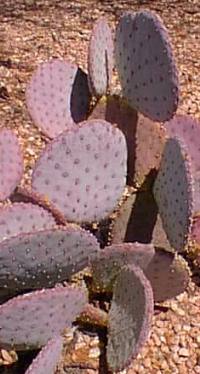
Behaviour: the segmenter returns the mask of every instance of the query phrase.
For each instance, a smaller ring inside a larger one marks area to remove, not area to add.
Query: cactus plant
[[[185,290],[190,280],[190,270],[181,253],[193,243],[198,247],[199,233],[199,221],[196,216],[192,227],[193,212],[199,198],[198,182],[198,151],[196,139],[189,139],[189,128],[196,138],[199,130],[190,117],[172,117],[176,111],[179,93],[177,70],[167,32],[158,16],[149,11],[134,12],[129,12],[122,16],[117,27],[115,42],[115,55],[122,91],[119,96],[112,88],[113,50],[112,33],[105,18],[101,18],[95,24],[89,44],[88,57],[88,76],[76,65],[60,59],[54,59],[41,64],[33,75],[26,91],[26,100],[29,112],[34,122],[46,136],[46,145],[33,168],[28,184],[21,183],[23,161],[16,136],[10,130],[4,129],[0,131],[1,174],[0,199],[10,198],[12,202],[0,208],[0,295],[4,302],[0,306],[0,345],[4,348],[13,347],[17,350],[43,348],[26,373],[37,374],[46,370],[53,374],[62,348],[62,332],[67,328],[91,325],[96,328],[103,328],[107,340],[106,357],[108,369],[112,372],[127,367],[132,359],[137,356],[148,337],[153,314],[153,304],[176,296]],[[154,121],[169,121],[163,124]]]

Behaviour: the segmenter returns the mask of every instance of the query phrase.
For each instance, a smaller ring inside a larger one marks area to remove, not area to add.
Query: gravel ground
[[[100,15],[106,15],[113,26],[122,12],[127,9],[151,8],[160,14],[169,30],[180,72],[181,94],[179,113],[188,113],[200,119],[199,101],[200,103],[200,42],[200,7],[199,0],[188,0],[116,1],[78,0],[80,1],[40,0],[1,0],[0,7],[0,104],[1,126],[5,125],[15,130],[23,146],[25,157],[25,182],[28,182],[32,167],[38,154],[45,142],[39,131],[34,127],[29,117],[25,106],[24,97],[26,84],[38,63],[53,57],[67,58],[86,69],[88,39],[94,22]],[[163,310],[155,314],[150,339],[130,369],[122,372],[128,374],[145,373],[158,374],[165,373],[200,374],[200,295],[198,286],[191,282],[189,289],[175,300],[162,304]],[[67,341],[71,340],[71,349],[69,353],[64,355],[57,373],[84,374],[105,373],[104,369],[99,369],[99,340],[97,336],[90,336],[76,331]],[[10,361],[6,352],[2,351],[2,358],[0,363],[8,364],[15,357],[13,352]],[[82,363],[82,370],[76,367]],[[4,373],[11,372],[4,369]]]

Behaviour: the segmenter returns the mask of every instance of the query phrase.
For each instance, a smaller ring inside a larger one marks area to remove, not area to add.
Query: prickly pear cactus
[[[107,93],[111,83],[114,62],[113,58],[114,46],[112,32],[110,28],[106,19],[102,17],[103,18],[98,19],[94,26],[91,36],[89,44],[88,55],[88,76],[89,86],[92,94],[96,96],[101,96]]]
[[[61,355],[63,344],[63,339],[61,336],[57,336],[50,340],[48,342],[41,350],[32,363],[26,371],[25,374],[44,374],[44,370],[49,374],[54,374],[55,372],[56,367]]]
[[[132,265],[123,268],[117,278],[114,288],[113,297],[109,314],[108,336],[107,353],[107,359],[109,368],[113,371],[121,370],[128,366],[132,359],[136,357],[138,353],[145,343],[148,338],[150,330],[153,313],[153,294],[151,286],[140,268],[132,264]]]
[[[154,194],[162,221],[165,230],[171,246],[179,252],[184,251],[187,241],[191,231],[191,220],[193,212],[193,201],[194,197],[193,190],[193,181],[191,171],[191,164],[189,156],[185,147],[178,139],[172,138],[167,141],[163,154],[160,167],[154,186]]]
[[[0,210],[0,241],[4,240],[22,233],[26,233],[39,230],[51,228],[55,226],[55,220],[51,214],[41,207],[34,205],[30,203],[26,204],[22,203],[14,203],[14,204],[2,207]]]
[[[99,220],[109,215],[117,204],[123,192],[126,181],[127,159],[127,149],[125,139],[121,131],[105,121],[101,120],[92,120],[84,122],[74,130],[68,131],[62,134],[47,146],[37,163],[32,175],[32,187],[33,191],[48,199],[56,209],[61,211],[65,218],[70,221],[83,222]]]
[[[36,231],[31,233],[19,235],[4,241],[0,244],[0,286],[7,290],[17,291],[21,290],[40,289],[43,287],[51,287],[58,283],[70,278],[75,273],[81,270],[90,264],[90,261],[94,259],[98,254],[99,246],[95,237],[87,231],[78,227],[71,225],[65,227]]]
[[[160,18],[155,14],[147,10],[143,10],[139,12],[126,12],[121,18],[117,27],[115,42],[115,50],[116,64],[124,96],[134,108],[138,110],[146,116],[156,121],[165,121],[170,119],[176,111],[178,103],[178,75],[172,51],[167,32]]]
[[[23,173],[23,157],[17,136],[15,134],[12,130],[4,128],[0,130],[0,201],[6,200],[13,192],[20,181],[22,177]]]
[[[63,287],[59,286],[52,289],[37,291],[19,296],[16,297],[1,305],[0,306],[0,341],[1,347],[19,350],[23,350],[39,348],[47,344],[48,341],[61,333],[67,327],[71,327],[72,323],[84,308],[87,302],[87,297],[86,292],[80,289],[69,286]]]
[[[70,62],[57,59],[53,59],[41,64],[33,75],[30,82],[27,87],[26,92],[26,101],[29,112],[36,126],[38,126],[44,134],[53,139],[68,128],[72,128],[75,123],[85,120],[89,109],[90,97],[86,74],[76,65]]]

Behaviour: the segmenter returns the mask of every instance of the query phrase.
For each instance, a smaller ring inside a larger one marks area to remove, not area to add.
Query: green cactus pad
[[[123,268],[117,278],[115,283],[113,297],[109,314],[108,336],[107,353],[107,359],[109,368],[113,371],[121,370],[128,366],[133,358],[135,358],[145,343],[149,336],[153,312],[153,294],[151,286],[140,268],[133,265]]]
[[[47,344],[49,340],[62,333],[65,328],[70,328],[73,322],[82,311],[87,303],[87,296],[84,290],[70,286],[61,287],[60,285],[55,288],[46,290],[42,290],[16,297],[1,305],[0,308],[0,345],[6,349],[26,350],[28,349],[39,348]]]
[[[77,222],[87,222],[96,221],[104,218],[112,212],[117,204],[123,192],[126,181],[127,159],[127,148],[125,138],[120,130],[104,120],[91,120],[84,122],[75,129],[63,133],[47,146],[37,163],[33,172],[32,181],[32,190],[48,200],[53,207],[62,213],[66,220]]]
[[[44,374],[44,369],[47,374],[54,374],[58,362],[61,356],[62,349],[63,345],[63,339],[61,336],[57,336],[50,340],[48,342],[41,350],[32,363],[26,371],[25,374]]]
[[[144,270],[148,265],[154,255],[154,247],[150,244],[143,244],[135,242],[136,243],[130,243],[114,244],[110,246],[104,248],[100,253],[98,258],[92,262],[93,286],[101,291],[112,291],[114,282],[116,277],[120,270],[124,265],[129,265],[134,264],[138,266]]]
[[[94,26],[91,36],[89,44],[88,55],[88,80],[90,89],[92,94],[96,96],[101,96],[105,94],[109,88],[111,83],[113,67],[114,64],[113,57],[114,46],[113,41],[112,32],[108,24],[106,19],[102,17],[103,18],[98,19]]]
[[[37,231],[30,233],[22,234],[3,241],[0,245],[0,287],[7,290],[17,291],[25,289],[26,290],[45,287],[51,287],[60,282],[70,278],[75,273],[89,265],[91,260],[94,260],[99,250],[99,245],[95,237],[87,231],[73,225],[67,225],[66,227]]]
[[[167,141],[163,153],[160,167],[154,186],[154,194],[162,221],[165,232],[172,247],[178,251],[184,251],[191,229],[191,220],[193,212],[193,181],[191,171],[191,163],[186,149],[182,143],[177,139],[172,138]]]
[[[161,302],[166,300],[177,296],[186,290],[190,280],[190,271],[186,261],[185,261],[181,255],[174,254],[174,253],[159,249],[156,249],[156,252],[154,256],[151,260],[144,272],[146,276],[150,282],[153,290],[155,302]]]
[[[25,204],[23,203],[16,203],[0,208],[0,242],[3,240],[8,239],[13,236],[23,233],[27,233],[33,231],[51,228],[55,226],[55,221],[51,214],[41,207],[34,205],[30,203]]]
[[[178,76],[176,66],[167,32],[160,18],[155,14],[150,11],[144,10],[138,12],[126,12],[121,18],[117,27],[115,42],[115,51],[116,63],[122,88],[123,95],[134,108],[153,120],[158,121],[165,121],[170,119],[177,109],[179,94]]]

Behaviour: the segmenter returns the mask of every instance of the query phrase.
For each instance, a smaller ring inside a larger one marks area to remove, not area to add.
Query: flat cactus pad
[[[33,231],[44,229],[51,228],[56,224],[54,219],[51,214],[41,207],[34,205],[30,203],[25,204],[23,203],[16,203],[0,208],[0,241],[4,240],[22,233],[27,233]]]
[[[30,82],[27,87],[26,92],[26,101],[29,112],[34,122],[41,130],[44,134],[51,138],[54,138],[68,128],[72,127],[76,123],[86,119],[87,113],[89,109],[90,97],[87,76],[78,66],[70,62],[57,59],[53,59],[49,61],[41,64],[33,75]]]
[[[64,228],[59,228],[37,231],[27,234],[22,234],[3,241],[0,245],[0,287],[9,290],[15,290],[32,289],[46,287],[51,287],[58,283],[71,277],[71,275],[79,271],[88,266],[91,260],[94,260],[99,250],[99,245],[95,237],[87,231],[73,225],[69,225]]]
[[[125,265],[129,265],[134,264],[138,266],[144,270],[148,265],[154,255],[154,247],[150,244],[143,244],[135,242],[136,243],[130,243],[114,244],[110,246],[104,248],[104,250],[100,251],[100,254],[98,258],[92,262],[92,266],[93,280],[94,284],[99,290],[108,291],[112,291],[115,280],[121,268]]]
[[[20,181],[22,177],[23,173],[23,157],[17,136],[15,134],[12,130],[4,128],[0,130],[0,201],[6,200],[13,192]]]
[[[191,163],[186,148],[178,139],[172,138],[167,141],[163,153],[160,167],[154,186],[154,194],[162,221],[165,232],[172,247],[179,251],[184,251],[191,229],[191,220],[193,212],[193,182],[191,172]]]
[[[83,290],[69,286],[65,287],[58,287],[51,289],[38,291],[13,298],[0,306],[0,341],[1,347],[12,349],[21,350],[39,348],[47,344],[49,340],[62,333],[65,328],[70,328],[73,322],[82,311],[87,303],[87,295]]]
[[[146,116],[156,121],[165,121],[170,119],[177,109],[179,93],[178,84],[178,75],[172,51],[167,32],[160,18],[155,14],[147,10],[143,10],[139,12],[126,12],[121,18],[117,27],[116,33],[115,48],[116,63],[122,88],[123,94],[134,108],[138,110]]]
[[[95,24],[91,36],[89,44],[88,55],[88,72],[89,86],[92,94],[98,96],[105,95],[111,83],[113,67],[114,63],[113,59],[114,45],[113,41],[112,32],[108,24],[106,19],[102,17]]]
[[[65,132],[47,146],[37,163],[32,176],[32,190],[50,201],[51,204],[65,216],[66,220],[77,222],[88,222],[102,219],[109,215],[114,209],[118,202],[123,192],[126,181],[127,159],[127,148],[125,138],[120,130],[103,120],[92,120],[84,122],[75,129]]]
[[[130,364],[131,360],[136,357],[148,338],[150,330],[153,313],[153,293],[150,284],[139,267],[132,265],[123,268],[116,279],[111,307],[109,313],[108,337],[107,352],[107,359],[109,368],[114,371],[121,370]]]
[[[146,276],[150,282],[153,290],[155,302],[161,302],[171,298],[173,298],[184,292],[187,287],[189,283],[190,277],[190,271],[186,261],[184,260],[182,256],[163,250],[157,249],[155,254],[148,265],[144,272]]]
[[[54,374],[55,372],[56,367],[61,355],[63,344],[63,340],[61,336],[57,336],[50,340],[48,342],[41,350],[32,363],[26,371],[25,374],[44,374],[44,369],[47,374]]]
[[[188,115],[176,115],[175,117],[165,124],[166,129],[167,133],[170,137],[178,137],[184,142],[187,147],[189,154],[191,158],[191,163],[192,171],[194,178],[194,194],[195,192],[194,201],[194,209],[195,213],[200,213],[200,148],[199,144],[200,134],[200,122],[194,118]]]

